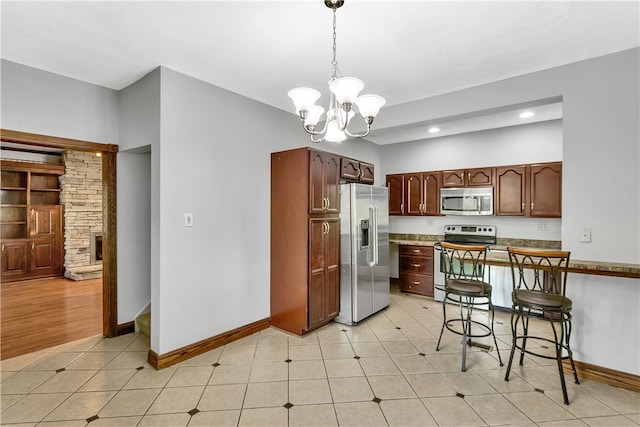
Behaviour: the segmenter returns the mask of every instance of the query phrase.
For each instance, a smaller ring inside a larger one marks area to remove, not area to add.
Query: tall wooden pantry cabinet
[[[339,314],[340,249],[340,234],[339,225],[341,156],[309,148],[301,148],[271,154],[271,324],[275,327],[294,334],[303,335],[329,322]]]

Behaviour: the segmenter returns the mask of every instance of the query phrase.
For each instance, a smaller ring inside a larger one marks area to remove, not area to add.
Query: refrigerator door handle
[[[369,230],[369,239],[370,245],[369,249],[368,264],[370,267],[377,265],[379,261],[378,250],[378,228],[377,215],[378,211],[377,206],[373,205],[369,205],[369,221],[370,225]]]

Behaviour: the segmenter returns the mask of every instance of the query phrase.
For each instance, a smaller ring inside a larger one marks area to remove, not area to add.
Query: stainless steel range
[[[496,243],[496,226],[490,225],[444,225],[444,241],[449,243],[470,244],[477,244],[490,245]],[[434,300],[441,301],[444,299],[444,290],[443,292],[445,278],[444,275],[444,267],[441,261],[441,252],[436,244],[434,255]]]

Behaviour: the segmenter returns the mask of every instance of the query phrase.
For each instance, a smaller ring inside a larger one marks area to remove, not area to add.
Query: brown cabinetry
[[[429,296],[433,297],[434,293],[433,270],[433,247],[423,246],[411,246],[401,245],[399,248],[399,262],[400,290],[406,292]]]
[[[386,175],[386,185],[388,189],[389,205],[389,215],[404,215],[404,200],[405,196],[404,179],[404,175],[401,174]]]
[[[302,335],[329,322],[339,314],[339,278],[340,274],[339,251],[339,192],[340,156],[304,148],[271,154],[271,324],[275,327],[298,335]]]
[[[495,207],[495,215],[510,216],[526,216],[526,165],[520,165],[514,166],[496,167],[496,174]]]
[[[1,210],[0,231],[2,243],[1,248],[2,253],[1,280],[7,281],[56,275],[62,274],[63,257],[62,224],[62,208],[59,204],[59,190],[58,176],[64,173],[64,166],[11,161],[3,160],[0,184],[0,204]]]
[[[349,183],[353,182],[355,183],[374,184],[374,165],[343,157],[341,160],[341,167],[340,178]]]
[[[313,214],[340,213],[339,205],[340,197],[339,193],[340,177],[340,156],[320,151],[312,150],[308,150],[310,166],[308,171],[309,177],[309,213]]]
[[[561,203],[562,199],[562,165],[559,161],[555,163],[535,164],[528,166],[529,171],[528,176],[530,185],[529,186],[529,215],[533,217],[561,217],[561,213],[562,207]]]
[[[562,165],[560,161],[551,163],[498,167],[496,170],[495,215],[501,215],[557,218],[561,217],[562,183]]]
[[[389,193],[389,215],[395,215],[420,216],[440,216],[440,189],[442,176],[440,171],[435,172],[422,172],[392,175],[387,175],[387,185]]]
[[[339,249],[340,239],[338,218],[311,218],[309,228],[310,241],[309,256],[309,328],[311,329],[324,324],[339,315],[339,294],[340,268]]]
[[[489,187],[493,186],[494,181],[493,177],[494,173],[494,168],[489,167],[487,168],[479,168],[459,170],[450,170],[442,172],[442,187]]]

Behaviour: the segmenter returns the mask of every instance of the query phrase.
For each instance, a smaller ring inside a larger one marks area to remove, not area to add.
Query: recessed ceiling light
[[[433,127],[429,128],[428,132],[431,133],[436,133],[440,131],[440,128],[436,127]]]
[[[529,118],[535,115],[533,114],[535,113],[529,111],[521,113],[519,117],[522,118]]]

